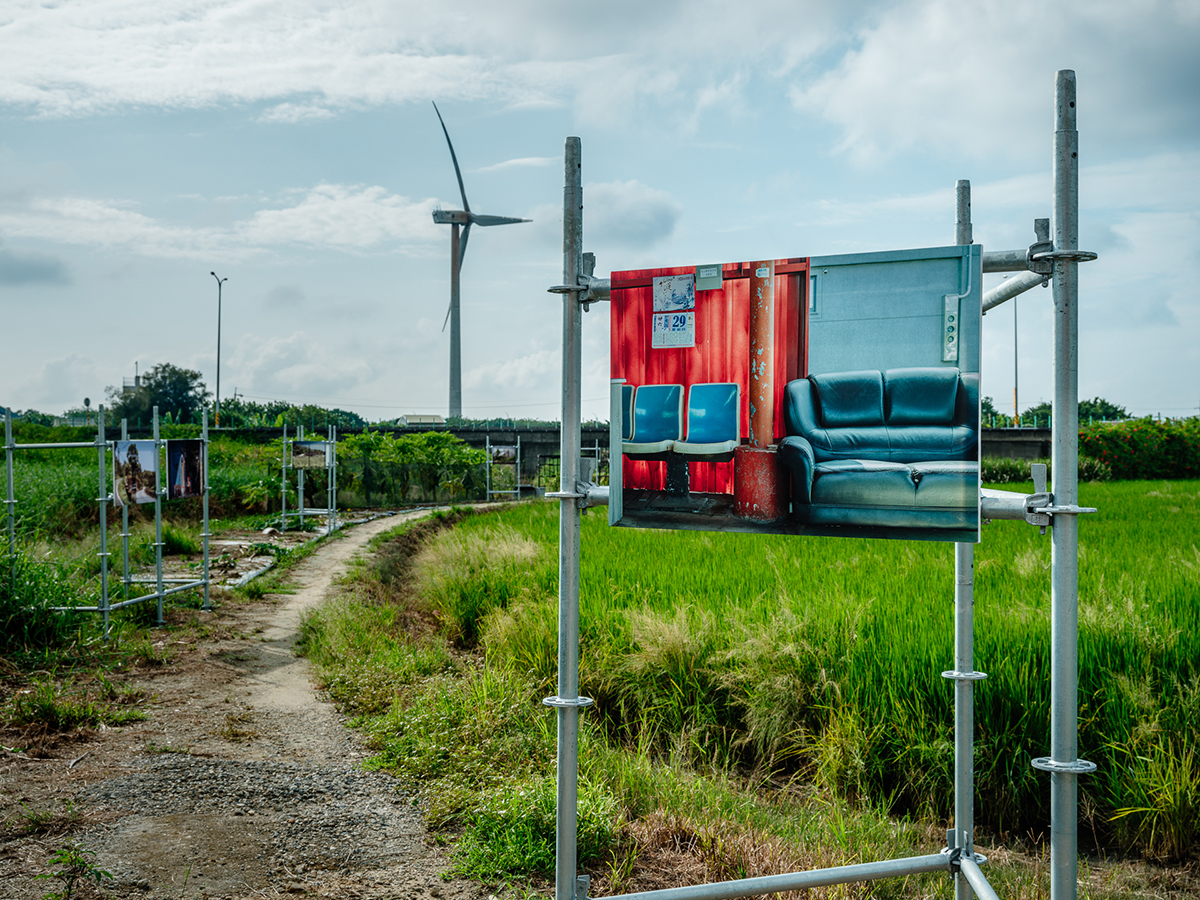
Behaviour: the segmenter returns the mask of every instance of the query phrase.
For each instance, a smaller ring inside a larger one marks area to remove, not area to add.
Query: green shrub
[[[455,852],[456,862],[453,872],[477,879],[489,879],[534,874],[552,875],[555,868],[555,841],[556,785],[553,776],[516,784],[504,784],[488,792],[467,818],[467,824]],[[612,846],[616,832],[617,806],[609,791],[585,780],[580,782],[577,809],[577,851],[579,864],[585,866],[602,861]]]
[[[50,560],[36,558],[20,550],[14,555],[0,554],[0,652],[28,651],[63,646],[76,635],[81,620],[79,613],[55,611],[53,607],[65,607],[96,602],[96,598],[83,591]]]
[[[1190,479],[1200,477],[1200,418],[1194,418],[1158,421],[1148,418],[1088,426],[1080,431],[1080,453],[1097,458],[1109,466],[1116,479]]]
[[[1003,484],[1029,482],[1031,480],[1030,467],[1033,463],[1046,464],[1048,477],[1052,481],[1051,461],[1047,459],[1031,460],[1022,460],[1007,458],[984,458],[981,462],[981,479],[984,484]],[[1078,480],[1082,482],[1100,482],[1112,480],[1113,474],[1110,466],[1103,461],[1089,456],[1079,456],[1077,470]]]

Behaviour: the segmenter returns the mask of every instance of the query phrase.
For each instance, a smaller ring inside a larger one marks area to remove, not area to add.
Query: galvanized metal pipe
[[[982,255],[982,271],[986,273],[1028,271],[1027,256],[1027,249],[1022,249],[998,251],[984,251]]]
[[[50,450],[73,449],[93,449],[96,445],[96,441],[84,442],[48,443],[16,444],[13,447],[14,450]]]
[[[1076,515],[1055,515],[1052,530],[1051,585],[1051,757],[1054,764],[1077,764],[1078,592],[1078,519]],[[1054,391],[1052,453],[1053,488],[1056,506],[1077,506],[1078,378],[1078,263],[1071,259],[1056,259],[1053,278],[1055,387]],[[1053,240],[1057,251],[1078,250],[1078,133],[1076,129],[1076,82],[1074,70],[1059,70],[1056,75],[1054,155],[1054,207]],[[1051,848],[1050,879],[1052,900],[1075,900],[1077,893],[1077,772],[1051,771]]]
[[[158,406],[153,406],[152,411],[153,435],[156,473],[155,482],[156,487],[155,496],[155,527],[156,539],[155,543],[156,563],[157,599],[157,626],[165,625],[163,606],[162,543],[162,500],[163,484],[160,447],[159,415]]]
[[[991,886],[976,862],[970,857],[964,856],[959,859],[959,866],[961,875],[969,884],[980,900],[999,900],[995,891]]]
[[[915,875],[923,873],[949,870],[949,856],[940,853],[923,856],[735,880],[716,883],[618,895],[608,900],[732,900],[736,898],[808,889],[817,887]]]
[[[203,410],[202,416],[201,453],[202,505],[203,529],[202,533],[203,549],[203,610],[211,610],[210,587],[210,529],[209,508],[208,433],[207,410]]]
[[[122,534],[123,582],[123,600],[129,600],[131,577],[129,551],[129,541],[130,537],[129,526],[129,503],[122,503]],[[127,419],[123,418],[121,424],[121,438],[123,442],[128,440]],[[117,491],[114,471],[114,493]]]
[[[286,532],[287,514],[287,505],[286,501],[287,487],[288,450],[287,429],[286,423],[284,421],[282,435],[281,491],[281,531]]]
[[[304,468],[297,469],[298,493],[299,506],[298,511],[299,528],[303,531],[304,521],[305,496],[304,492],[305,472]],[[304,429],[302,424],[298,426],[298,440],[304,441]]]
[[[982,489],[981,494],[981,517],[986,520],[1025,520],[1025,499],[1028,495],[1017,492],[1004,491],[995,489]]]
[[[6,491],[6,513],[9,551],[11,564],[10,579],[15,586],[16,575],[15,534],[15,514],[14,469],[13,462],[14,446],[12,434],[12,424],[11,409],[6,407],[5,416]]]
[[[97,499],[99,509],[101,580],[101,608],[103,615],[103,638],[107,641],[109,634],[110,616],[108,582],[107,518],[108,504],[105,428],[105,411],[102,403],[98,408],[98,429],[96,442],[98,458],[99,489]]]
[[[1043,283],[1044,276],[1033,272],[1025,271],[1006,280],[1001,284],[987,291],[983,297],[983,312],[985,313],[1005,302]]]
[[[576,900],[577,852],[578,727],[580,513],[576,496],[579,479],[580,455],[582,309],[577,293],[563,293],[560,483],[560,499],[557,711],[556,879],[555,900]],[[581,140],[577,137],[567,137],[564,152],[563,251],[563,286],[577,286],[583,268],[582,223]]]
[[[960,848],[967,853],[972,852],[974,819],[973,792],[973,681],[964,676],[968,673],[974,674],[973,643],[973,583],[974,545],[966,542],[955,543],[955,655],[954,786],[955,840],[951,846]],[[956,184],[956,245],[970,245],[972,238],[970,181],[960,179]],[[971,900],[972,892],[967,880],[957,872],[955,878],[955,900]]]

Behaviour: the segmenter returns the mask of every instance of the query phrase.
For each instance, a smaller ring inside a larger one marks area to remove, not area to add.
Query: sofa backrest
[[[789,383],[785,392],[784,416],[788,434],[804,436],[811,443],[816,460],[871,459],[905,462],[928,460],[975,458],[977,446],[978,374],[962,373],[953,368],[925,367],[818,374]]]

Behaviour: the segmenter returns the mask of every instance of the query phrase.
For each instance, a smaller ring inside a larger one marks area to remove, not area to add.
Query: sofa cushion
[[[867,459],[857,459],[818,463],[813,473],[811,501],[814,505],[881,507],[890,506],[912,508],[915,503],[916,488],[910,467],[906,465]]]
[[[926,425],[949,426],[955,421],[957,396],[959,388],[959,371],[954,368],[923,367],[890,369],[883,372],[886,420],[889,427],[901,427]]]
[[[920,507],[941,508],[972,508],[978,503],[978,464],[973,461],[941,460],[937,461],[914,463],[911,467],[916,485],[916,505]]]
[[[829,428],[838,428],[872,426],[882,426],[884,422],[884,398],[882,373],[876,370],[809,375],[814,389],[822,426]]]

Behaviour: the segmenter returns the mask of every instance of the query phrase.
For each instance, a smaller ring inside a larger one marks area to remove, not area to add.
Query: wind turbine
[[[483,227],[529,222],[529,219],[478,214],[471,211],[454,149],[440,112],[434,103],[434,107],[446,138],[455,170],[463,206],[462,210],[436,210],[432,213],[435,224],[451,224],[451,296],[443,331],[448,320],[450,330],[449,416],[453,418],[462,416],[461,355],[460,303],[460,272],[472,224],[477,224]]]

